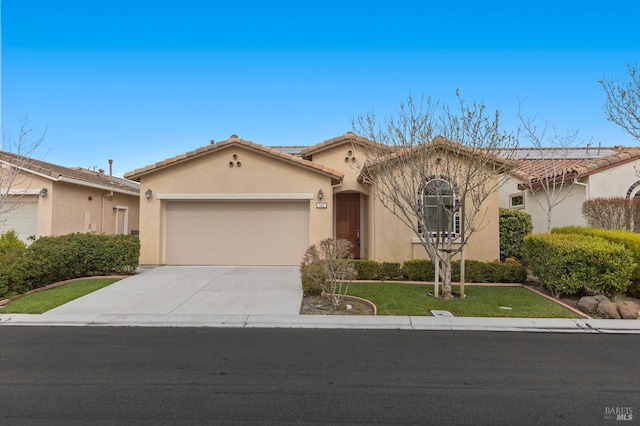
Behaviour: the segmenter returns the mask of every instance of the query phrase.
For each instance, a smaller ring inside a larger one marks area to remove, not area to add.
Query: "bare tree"
[[[453,257],[464,254],[464,249],[470,238],[491,220],[498,220],[497,216],[488,217],[483,204],[498,188],[501,182],[497,176],[510,169],[511,163],[496,156],[514,147],[515,139],[500,129],[499,111],[489,115],[483,103],[468,104],[456,93],[458,101],[457,109],[441,106],[429,98],[417,101],[411,96],[400,105],[398,112],[379,124],[373,113],[359,116],[353,122],[354,131],[374,143],[355,142],[365,155],[361,164],[363,181],[373,187],[375,195],[383,205],[416,235],[436,268],[437,273],[443,284],[443,298],[452,299],[451,282],[451,268]]]
[[[605,91],[606,97],[604,108],[608,120],[619,126],[634,138],[640,141],[640,73],[636,65],[627,64],[627,78],[623,79],[609,78],[604,78],[598,82]]]
[[[547,213],[547,232],[551,232],[553,209],[566,199],[579,176],[575,170],[575,162],[569,158],[570,149],[578,144],[578,131],[570,130],[563,134],[558,133],[546,123],[540,128],[535,123],[535,119],[526,119],[520,110],[518,114],[521,124],[518,130],[518,139],[524,139],[533,150],[536,158],[524,158],[520,160],[515,175],[523,181],[519,188],[529,191],[538,205]]]
[[[21,197],[25,188],[21,187],[23,183],[23,179],[20,174],[21,170],[28,168],[33,161],[32,157],[37,149],[42,145],[46,131],[42,133],[39,137],[32,137],[32,130],[29,126],[28,117],[25,117],[20,120],[18,136],[14,138],[6,134],[3,129],[2,140],[2,144],[0,152],[0,223],[4,223],[9,212],[17,207],[16,201]]]
[[[328,238],[310,246],[305,253],[301,262],[301,274],[305,275],[307,279],[313,281],[313,285],[321,288],[323,296],[329,297],[331,301],[333,309],[337,309],[347,292],[350,281],[354,279],[356,274],[355,267],[351,261],[353,245],[349,240]],[[305,271],[310,266],[312,269]]]

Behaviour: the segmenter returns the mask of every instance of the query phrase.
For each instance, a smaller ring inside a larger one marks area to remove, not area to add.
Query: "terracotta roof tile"
[[[359,135],[354,134],[353,132],[349,131],[343,135],[339,136],[326,140],[314,145],[301,150],[300,155],[304,157],[312,155],[312,154],[329,148],[335,145],[339,145],[345,143],[350,143],[354,142],[370,144],[376,143]]]
[[[91,170],[79,167],[71,168],[26,157],[18,156],[12,153],[0,151],[0,161],[10,164],[20,166],[25,170],[42,175],[47,176],[56,181],[72,180],[72,183],[93,186],[107,187],[115,191],[126,193],[132,195],[139,195],[139,184],[133,181],[114,176],[109,176],[103,172]]]
[[[585,176],[606,168],[631,161],[640,159],[640,148],[623,148],[618,151],[600,158],[587,158],[567,159],[557,158],[545,160],[536,159],[530,160],[522,160],[518,161],[516,175],[520,175],[520,177],[533,183],[548,179],[553,179],[568,175],[575,176]]]
[[[137,180],[143,175],[169,166],[175,164],[183,162],[197,156],[206,155],[206,153],[212,152],[234,144],[292,163],[302,165],[310,168],[322,173],[329,174],[334,178],[339,179],[343,177],[343,173],[333,169],[327,168],[322,165],[304,159],[298,156],[283,152],[272,147],[268,147],[249,141],[240,138],[233,134],[229,139],[198,148],[196,150],[181,154],[134,171],[126,174],[125,176],[131,179]]]

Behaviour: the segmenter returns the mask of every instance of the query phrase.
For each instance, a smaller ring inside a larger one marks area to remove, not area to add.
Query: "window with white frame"
[[[432,236],[440,235],[445,236],[457,236],[460,232],[460,216],[458,210],[458,200],[456,196],[455,189],[450,182],[443,178],[435,178],[426,182],[421,195],[421,210],[424,227]],[[422,228],[418,230],[422,233]]]
[[[525,195],[524,191],[520,191],[522,192],[514,193],[509,195],[509,207],[513,209],[524,209],[525,205]]]

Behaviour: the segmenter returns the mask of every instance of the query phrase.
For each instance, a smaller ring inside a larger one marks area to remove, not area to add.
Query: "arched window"
[[[434,236],[438,234],[445,236],[455,236],[459,234],[460,230],[460,220],[458,212],[458,201],[456,197],[455,188],[445,178],[435,178],[426,182],[422,191],[422,217],[425,230],[429,232]]]

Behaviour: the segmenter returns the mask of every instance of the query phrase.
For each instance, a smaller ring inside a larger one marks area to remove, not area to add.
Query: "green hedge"
[[[81,277],[120,274],[133,274],[137,266],[140,253],[140,243],[138,237],[126,235],[102,235],[78,233],[52,237],[43,237],[35,241],[28,247],[15,247],[0,255],[0,299],[18,294],[56,282]]]
[[[356,272],[356,280],[369,280],[380,279],[382,275],[382,267],[381,263],[372,260],[358,259],[351,259],[350,262],[354,265]]]
[[[465,260],[465,282],[489,283],[491,282],[514,283],[520,283],[525,281],[527,277],[526,268],[519,263],[484,262],[471,260]],[[435,269],[433,263],[429,260],[418,259],[404,262],[402,266],[402,273],[407,279],[415,281],[434,281]],[[460,261],[454,261],[452,264],[452,282],[460,282]]]
[[[532,222],[531,215],[521,210],[508,209],[500,207],[499,212],[500,252],[500,260],[504,260],[511,257],[521,261],[525,258],[523,247],[523,240],[524,236],[532,232],[533,227]]]
[[[640,234],[629,231],[621,230],[609,230],[597,228],[579,227],[575,226],[571,227],[554,228],[551,233],[560,234],[578,234],[599,237],[623,246],[630,251],[636,264],[636,268],[633,271],[630,284],[626,292],[636,297],[640,297]]]
[[[526,236],[524,240],[525,250],[530,269],[553,293],[557,298],[561,293],[575,294],[579,289],[587,288],[600,291],[608,295],[613,295],[627,288],[632,272],[636,266],[631,253],[622,246],[598,237],[573,234],[534,234]]]
[[[415,259],[413,260],[406,261],[402,264],[401,271],[403,276],[409,280],[414,281],[433,281],[434,279],[435,269],[434,265],[430,260],[424,259]]]

